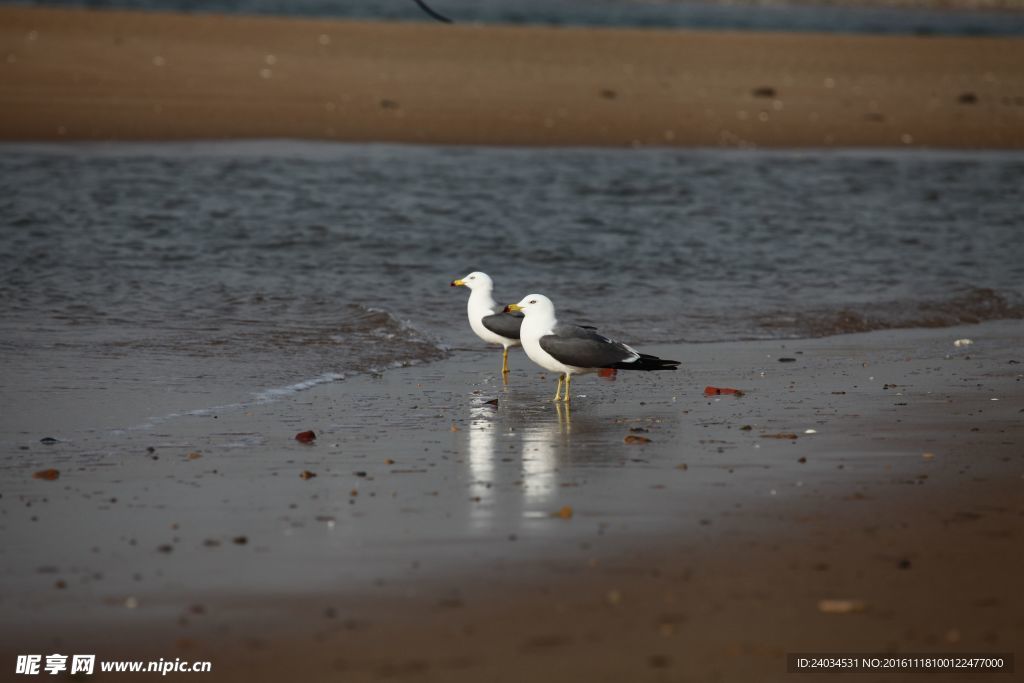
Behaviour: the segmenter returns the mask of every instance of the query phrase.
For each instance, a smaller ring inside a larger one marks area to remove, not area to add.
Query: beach
[[[0,9],[0,140],[169,140],[268,138],[456,144],[597,146],[1019,148],[1024,144],[1024,41],[1019,38],[854,35],[385,23],[284,18],[45,9],[5,6]]]
[[[22,454],[3,471],[4,658],[23,652],[94,652],[102,659],[211,660],[215,680],[278,680],[288,674],[308,680],[523,680],[786,680],[786,654],[800,652],[1012,652],[1021,639],[1021,497],[1022,325],[1017,320],[951,328],[895,330],[804,340],[659,345],[643,349],[684,363],[679,371],[578,379],[570,407],[549,401],[554,382],[515,351],[509,386],[498,380],[498,352],[470,348],[437,362],[323,384],[278,400],[228,406],[138,427],[146,409],[113,396],[94,411],[123,428],[63,430],[56,443],[40,444],[43,431],[16,429],[36,411],[4,412],[3,442]],[[32,477],[45,467],[60,470],[54,482]],[[741,395],[704,393],[707,386],[741,390]],[[317,433],[311,444],[293,438],[306,429]]]
[[[759,7],[759,30],[671,29],[664,22],[706,10],[724,22],[735,8],[626,3],[633,15],[663,22],[639,29],[598,3],[460,3],[452,9],[508,18],[542,9],[554,26],[41,8],[0,5],[0,576],[0,667],[93,654],[95,673],[62,672],[78,680],[152,680],[156,674],[106,671],[110,663],[210,664],[209,674],[171,670],[170,678],[223,681],[835,681],[837,671],[793,672],[795,657],[981,657],[1013,662],[1024,639],[1024,240],[1024,154],[1024,42],[1013,29],[983,38],[963,15],[899,15],[899,26],[944,26],[957,35],[886,35],[870,27],[882,14]],[[499,305],[539,292],[554,300],[557,316],[682,365],[677,370],[576,377],[569,403],[552,403],[556,379],[513,348],[509,381],[502,383],[500,349],[479,342],[466,322],[466,292],[448,284],[478,269],[492,275]],[[1008,680],[1011,674],[948,668],[928,680]],[[769,31],[770,22],[814,22],[847,32]],[[910,671],[880,667],[858,680],[906,681]]]

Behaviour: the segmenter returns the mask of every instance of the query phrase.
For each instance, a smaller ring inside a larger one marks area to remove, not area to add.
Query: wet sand
[[[4,653],[96,652],[100,657],[212,660],[215,680],[275,681],[289,675],[308,680],[782,680],[788,652],[1011,652],[1024,638],[1024,567],[1022,323],[1011,321],[956,328],[888,331],[811,340],[658,346],[643,349],[685,362],[680,372],[579,378],[570,410],[549,403],[554,385],[515,351],[510,387],[496,381],[501,353],[462,348],[447,360],[319,386],[273,403],[246,405],[155,421],[143,402],[111,382],[109,398],[79,412],[105,416],[101,428],[53,426],[60,443],[45,445],[19,421],[35,409],[5,398],[0,437],[12,457],[0,475],[5,593],[0,599]],[[744,396],[704,396],[706,385],[742,389]],[[821,600],[845,601],[850,613],[824,613]],[[47,466],[61,470],[56,482],[31,478]],[[306,428],[319,434],[311,446],[292,438]],[[626,436],[650,438],[647,444],[627,445]]]
[[[408,24],[0,7],[0,140],[139,140],[283,137],[338,140],[508,145],[655,145],[753,147],[909,146],[975,148],[1021,148],[1024,138],[1024,39],[903,37]]]

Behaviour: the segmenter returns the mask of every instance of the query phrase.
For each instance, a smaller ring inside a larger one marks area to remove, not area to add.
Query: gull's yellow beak
[[[522,307],[517,304],[510,304],[505,307],[504,312],[510,312],[523,311]]]
[[[450,284],[451,287],[465,286],[464,280],[458,279],[457,280],[453,280]]]

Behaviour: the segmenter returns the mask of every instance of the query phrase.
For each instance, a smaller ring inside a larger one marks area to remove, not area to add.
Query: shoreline
[[[616,381],[582,378],[569,412],[548,403],[552,383],[516,352],[508,391],[495,382],[497,352],[462,352],[436,363],[352,378],[234,413],[175,421],[143,434],[90,434],[50,447],[5,428],[3,438],[20,462],[2,471],[8,595],[2,601],[5,652],[96,651],[107,659],[149,656],[213,661],[216,680],[276,680],[289,671],[313,680],[374,680],[387,674],[426,680],[502,679],[503,671],[550,681],[581,674],[597,680],[783,679],[785,653],[801,651],[1006,652],[1021,638],[1021,486],[1021,321],[997,321],[955,328],[893,330],[815,339],[650,346],[643,350],[685,361],[678,373],[620,373]],[[819,610],[824,599],[852,600],[863,606],[841,615]],[[743,388],[743,397],[702,397],[705,385]],[[63,470],[57,482],[34,481],[27,474],[46,465]],[[320,436],[312,447],[294,442],[294,433],[311,427]],[[637,447],[622,443],[634,426],[652,442]],[[951,344],[963,336],[975,341],[964,350]]]
[[[0,75],[0,140],[193,140],[231,138],[267,138],[515,146],[898,147],[1017,149],[1024,147],[1024,40],[1009,38],[894,37],[628,29],[456,26],[107,11],[0,7]]]

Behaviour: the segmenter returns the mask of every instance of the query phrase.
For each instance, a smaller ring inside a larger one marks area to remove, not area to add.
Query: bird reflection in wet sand
[[[568,435],[571,431],[571,405],[567,402],[563,403],[555,403],[556,411],[558,417],[558,421],[563,433]]]
[[[475,396],[469,407],[469,428],[466,432],[467,463],[470,497],[474,501],[471,515],[472,527],[488,531],[500,520],[515,520],[547,515],[559,488],[560,464],[566,459],[569,448],[567,438],[571,429],[571,414],[568,406],[557,405],[555,418],[534,409],[523,411],[511,406],[499,413],[497,406]],[[514,456],[516,449],[519,453],[517,468]]]
[[[521,452],[523,495],[526,504],[536,506],[548,506],[554,497],[559,487],[559,465],[565,458],[568,445],[564,438],[569,435],[569,411],[559,409],[557,413],[558,417],[557,421],[549,420],[535,421],[520,429],[522,445]]]
[[[467,438],[467,462],[469,470],[471,497],[475,499],[494,495],[496,474],[499,457],[496,452],[497,427],[494,420],[494,407],[476,397],[470,407],[470,417]],[[492,506],[474,505],[471,509],[471,516],[474,528],[488,528],[494,515]]]

